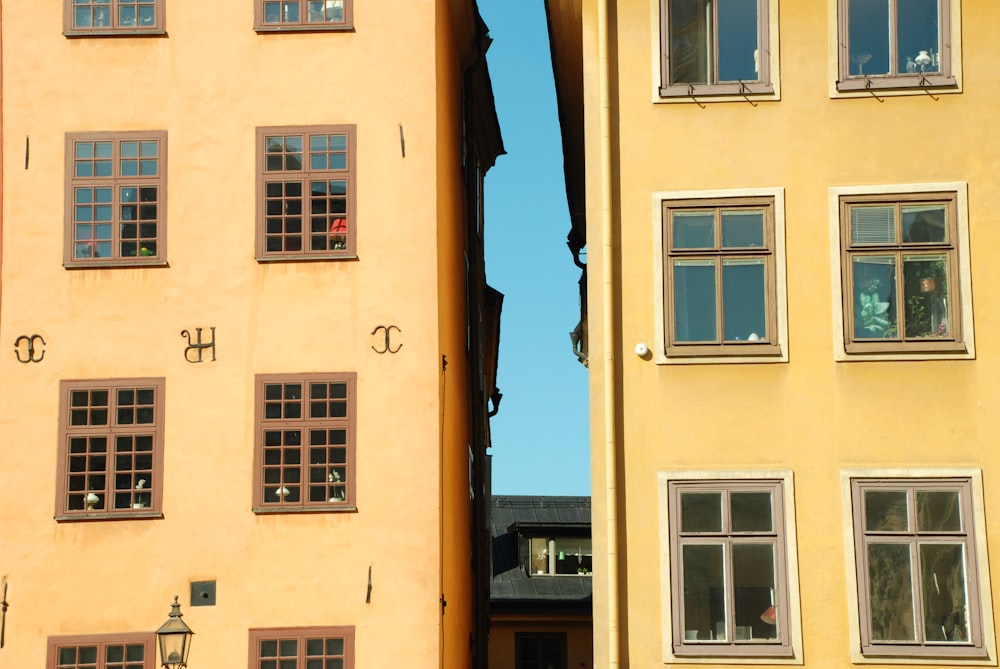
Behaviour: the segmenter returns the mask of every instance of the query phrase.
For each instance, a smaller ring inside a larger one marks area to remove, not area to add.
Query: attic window
[[[531,537],[529,541],[529,562],[532,575],[568,575],[591,576],[592,570],[592,546],[590,538],[576,537]]]

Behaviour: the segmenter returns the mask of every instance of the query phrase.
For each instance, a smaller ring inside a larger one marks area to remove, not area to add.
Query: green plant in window
[[[859,301],[862,309],[858,315],[863,329],[869,337],[874,338],[895,337],[897,332],[896,324],[890,318],[889,310],[890,302],[881,300],[880,293],[880,278],[874,277],[865,282],[859,294]]]
[[[929,260],[908,261],[907,271],[904,272],[904,288],[906,299],[906,325],[905,332],[907,337],[940,337],[949,335],[946,303],[948,295],[947,272],[945,261],[939,257]]]

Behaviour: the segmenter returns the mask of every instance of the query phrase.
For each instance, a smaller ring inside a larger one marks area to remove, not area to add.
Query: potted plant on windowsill
[[[146,479],[139,479],[135,487],[138,492],[136,494],[135,501],[132,505],[134,509],[141,509],[147,507],[147,502],[143,500],[143,495],[142,490],[145,489]]]

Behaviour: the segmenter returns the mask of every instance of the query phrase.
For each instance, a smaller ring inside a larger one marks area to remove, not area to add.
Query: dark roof
[[[491,586],[491,606],[494,611],[590,612],[592,601],[592,581],[590,577],[567,576],[530,576],[519,558],[518,533],[539,534],[590,534],[591,501],[589,497],[543,496],[493,496],[490,523],[491,530],[493,575]]]

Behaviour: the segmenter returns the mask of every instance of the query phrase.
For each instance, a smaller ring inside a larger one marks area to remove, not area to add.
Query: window
[[[253,509],[257,512],[316,511],[354,508],[356,479],[354,454],[355,398],[355,374],[302,374],[298,375],[261,375],[257,377],[255,497]]]
[[[257,256],[259,260],[281,259],[321,259],[353,256],[355,252],[354,210],[355,144],[355,126],[342,125],[310,127],[259,128],[257,132],[259,185],[258,192]]]
[[[956,85],[952,60],[953,32],[951,0],[839,0],[839,75],[836,88],[841,91],[867,91],[873,89],[944,87]]]
[[[672,480],[666,478],[669,545],[669,565],[671,641],[673,656],[755,656],[789,657],[793,654],[786,542],[784,482],[779,479],[740,480]]]
[[[841,257],[838,280],[842,282],[844,348],[847,354],[966,352],[964,317],[967,270],[963,253],[964,226],[959,226],[959,194],[956,189],[924,192],[839,194],[839,205]]]
[[[89,266],[166,264],[166,132],[123,132],[119,133],[67,133],[66,245],[64,251],[65,267]]]
[[[771,77],[777,66],[777,40],[771,38],[770,12],[777,14],[777,3],[773,0],[661,0],[661,96],[743,95],[776,93]]]
[[[57,485],[56,518],[60,520],[137,516],[160,516],[162,487],[164,378],[63,381],[60,387],[59,481]]]
[[[590,537],[531,537],[526,539],[532,575],[566,575],[591,576],[593,568],[592,559],[592,545]]]
[[[69,36],[85,36],[131,34],[161,34],[165,33],[164,12],[164,0],[64,0],[64,33]]]
[[[516,669],[567,669],[567,633],[519,633],[515,634]]]
[[[783,209],[780,190],[766,194],[714,197],[692,197],[685,193],[656,194],[658,236],[663,248],[661,288],[663,297],[662,340],[658,362],[712,358],[737,362],[785,359],[784,287],[783,278]]]
[[[350,29],[353,23],[352,10],[353,0],[255,0],[255,30],[260,31],[302,31]]]
[[[128,633],[127,634],[79,636],[49,637],[48,642],[46,669],[151,669],[155,666],[154,633]]]
[[[978,519],[974,519],[973,476],[930,478],[849,478],[854,536],[854,561],[860,618],[861,654],[866,657],[986,657],[980,596],[977,537]]]
[[[296,628],[250,629],[250,669],[354,669],[354,627],[302,627]]]

